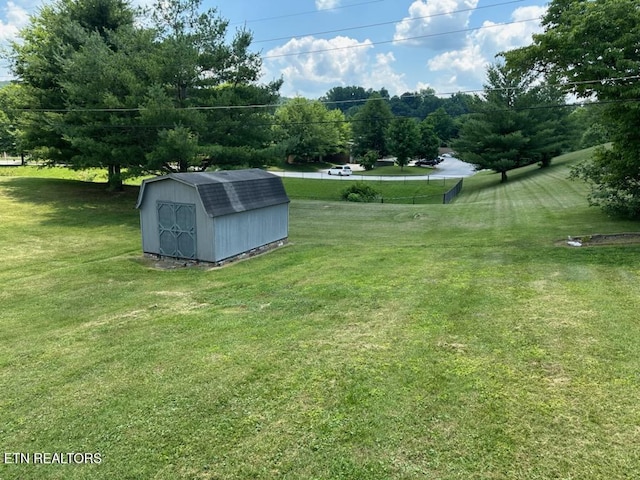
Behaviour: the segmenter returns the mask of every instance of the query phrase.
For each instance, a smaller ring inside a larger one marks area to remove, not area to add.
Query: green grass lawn
[[[371,170],[359,172],[356,172],[360,175],[371,176],[378,176],[382,175],[387,176],[421,176],[428,175],[433,172],[433,168],[427,167],[419,167],[409,166],[401,167],[394,165],[392,166],[387,166],[377,167]]]
[[[289,246],[221,269],[154,269],[142,261],[135,186],[118,195],[105,194],[103,185],[68,179],[0,176],[0,243],[5,251],[0,271],[0,411],[3,452],[100,452],[100,465],[9,464],[0,456],[0,478],[5,479],[547,479],[633,479],[640,470],[640,376],[640,245],[570,248],[556,244],[568,235],[638,231],[638,223],[612,219],[587,206],[585,186],[566,179],[576,155],[560,158],[550,169],[525,168],[511,174],[508,184],[499,184],[499,175],[482,173],[466,181],[462,195],[451,205],[362,204],[294,199],[291,204]]]
[[[295,162],[291,164],[285,163],[283,162],[276,166],[271,166],[267,169],[270,171],[287,172],[311,172],[315,173],[323,169],[329,169],[334,164],[325,162],[318,161],[316,162]]]
[[[443,194],[457,183],[459,179],[432,179],[428,181],[422,180],[408,180],[386,181],[366,180],[366,184],[375,189],[379,193],[383,203],[418,204],[437,204],[443,202]],[[285,177],[283,181],[288,194],[291,199],[337,201],[341,200],[341,193],[351,184],[363,181],[352,177],[332,178],[317,180]]]

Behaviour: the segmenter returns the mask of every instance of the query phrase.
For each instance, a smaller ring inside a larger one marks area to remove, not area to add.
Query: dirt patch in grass
[[[578,236],[569,236],[566,240],[561,240],[556,242],[557,245],[573,247],[588,246],[624,245],[633,245],[640,244],[640,233],[621,233],[617,234],[598,234]]]

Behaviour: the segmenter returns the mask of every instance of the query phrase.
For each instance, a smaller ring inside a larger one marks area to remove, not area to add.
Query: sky
[[[487,65],[494,62],[496,53],[530,44],[534,33],[541,32],[540,17],[545,13],[546,0],[215,0],[203,0],[203,8],[215,8],[221,17],[228,20],[230,35],[240,28],[246,28],[253,33],[252,49],[262,56],[263,70],[262,83],[281,78],[285,81],[280,91],[286,97],[319,98],[334,87],[359,86],[376,90],[386,88],[392,96],[432,88],[440,97],[459,92],[473,92],[481,90],[485,81]],[[0,47],[15,38],[20,30],[45,2],[41,0],[0,0]],[[5,60],[0,60],[0,80],[11,80]],[[148,0],[134,0],[138,5]]]

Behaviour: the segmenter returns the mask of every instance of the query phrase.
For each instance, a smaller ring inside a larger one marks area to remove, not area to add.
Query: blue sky
[[[540,17],[545,11],[546,0],[223,0],[213,1],[203,0],[203,8],[216,8],[221,16],[230,21],[230,31],[244,26],[254,33],[253,48],[263,56],[263,82],[282,77],[285,81],[280,93],[287,96],[319,97],[333,87],[354,85],[376,89],[385,88],[393,95],[429,87],[442,95],[459,91],[472,91],[481,89],[485,79],[486,67],[498,52],[529,44],[532,34],[540,31]],[[13,0],[0,3],[0,43],[14,38],[18,30],[43,2],[32,0]],[[0,79],[9,79],[6,69],[0,61]]]

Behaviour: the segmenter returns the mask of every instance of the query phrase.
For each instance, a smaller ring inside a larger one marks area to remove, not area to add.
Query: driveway
[[[421,180],[451,178],[462,178],[471,176],[476,173],[474,165],[469,164],[453,157],[446,157],[443,161],[434,168],[430,170],[430,173],[423,176],[417,175],[378,176],[374,175],[362,175],[358,173],[365,169],[356,164],[350,164],[353,171],[353,175],[348,177],[341,177],[327,174],[327,170],[312,173],[306,172],[271,172],[278,176],[285,177],[316,179],[324,179],[343,180],[353,178],[360,180],[393,181]]]

